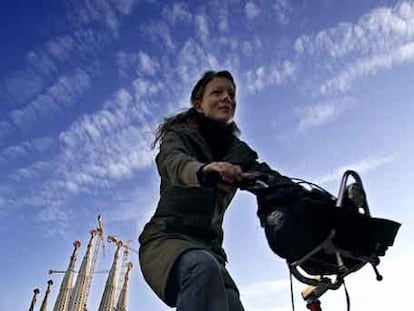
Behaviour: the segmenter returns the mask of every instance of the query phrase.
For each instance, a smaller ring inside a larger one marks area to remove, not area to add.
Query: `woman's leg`
[[[199,250],[190,250],[182,254],[178,259],[170,275],[167,290],[167,295],[171,299],[176,301],[176,311],[228,311],[228,305],[226,291],[225,289],[220,265],[215,257],[205,250]]]

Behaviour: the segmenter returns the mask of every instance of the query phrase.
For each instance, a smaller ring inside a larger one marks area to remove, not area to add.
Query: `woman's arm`
[[[200,186],[196,173],[204,164],[193,157],[190,148],[186,146],[182,138],[177,132],[169,131],[164,136],[160,145],[160,149],[156,159],[156,161],[159,173],[162,178],[166,179],[173,184],[189,186]]]
[[[191,150],[177,132],[169,131],[164,137],[160,145],[160,150],[156,158],[158,169],[161,177],[176,185],[193,186],[214,186],[214,184],[204,183],[206,174],[212,173],[216,173],[219,178],[216,182],[219,182],[230,185],[242,180],[243,174],[241,167],[227,162],[216,162],[204,163],[197,160],[192,154]]]

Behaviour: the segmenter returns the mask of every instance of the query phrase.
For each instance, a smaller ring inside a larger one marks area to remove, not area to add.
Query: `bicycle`
[[[255,194],[258,200],[258,214],[269,245],[276,255],[285,258],[291,274],[300,282],[310,285],[301,293],[308,309],[312,311],[322,311],[320,297],[329,290],[336,290],[344,284],[345,277],[359,270],[367,264],[372,264],[378,282],[383,279],[377,268],[380,262],[379,257],[384,255],[389,246],[392,246],[401,224],[391,220],[372,217],[368,206],[367,199],[360,176],[355,171],[349,170],[343,174],[337,198],[321,187],[317,185],[301,179],[289,179],[294,182],[272,184],[272,174],[265,174],[261,172],[249,172],[245,174],[245,178],[237,187]],[[298,222],[289,224],[283,223],[282,219]],[[345,288],[347,299],[348,311],[350,307],[349,296]],[[348,185],[348,179],[352,175],[354,182]],[[289,241],[284,241],[282,237],[289,237]],[[309,275],[300,272],[299,268]],[[293,295],[292,291],[292,304],[293,308]]]

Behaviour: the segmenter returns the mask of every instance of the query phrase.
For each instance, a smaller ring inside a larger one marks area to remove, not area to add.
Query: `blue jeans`
[[[226,288],[223,280],[222,267],[214,256],[205,250],[196,249],[187,251],[180,256],[174,266],[169,277],[166,294],[168,301],[175,301],[177,311],[245,311],[239,298],[238,291],[234,288]]]

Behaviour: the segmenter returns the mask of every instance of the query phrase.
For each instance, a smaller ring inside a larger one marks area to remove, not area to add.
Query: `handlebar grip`
[[[199,182],[201,186],[206,187],[211,187],[215,186],[221,181],[221,177],[219,173],[214,171],[207,171],[199,170],[197,173],[197,177]]]
[[[260,172],[250,172],[252,171],[244,173],[244,178],[234,186],[243,190],[253,190],[262,188],[266,188],[268,187],[267,183],[268,177],[267,175]]]
[[[244,178],[240,181],[232,185],[235,187],[244,190],[251,190],[263,188],[267,188],[268,186],[266,183],[267,179],[267,175],[260,172],[244,172]],[[214,171],[205,171],[201,169],[197,172],[197,177],[199,182],[201,186],[206,187],[213,187],[217,185],[222,182],[222,178],[218,172]]]

